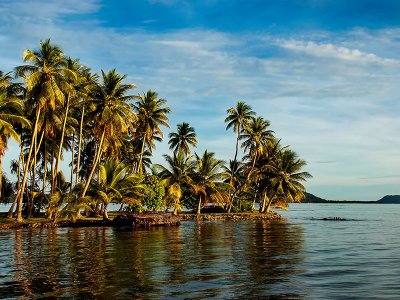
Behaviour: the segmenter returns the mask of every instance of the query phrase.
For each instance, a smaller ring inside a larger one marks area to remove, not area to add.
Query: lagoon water
[[[195,298],[228,299],[232,298],[247,299],[255,298],[296,299],[400,299],[400,205],[354,204],[295,204],[286,212],[282,212],[287,222],[252,222],[248,221],[205,223],[185,222],[178,228],[161,228],[149,230],[139,230],[104,228],[79,228],[0,230],[0,299],[59,297],[82,299],[178,299]],[[339,217],[352,219],[348,221],[321,221],[325,217]]]

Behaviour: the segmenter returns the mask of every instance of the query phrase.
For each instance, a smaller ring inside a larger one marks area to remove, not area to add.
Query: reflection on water
[[[302,298],[307,296],[299,276],[305,272],[300,265],[304,259],[304,247],[302,226],[283,223],[253,222],[237,222],[201,223],[189,222],[177,227],[137,231],[125,229],[99,228],[43,229],[0,231],[0,298],[15,298],[20,296],[35,297],[71,297],[88,299],[101,298],[232,298],[251,298],[272,295],[284,298]]]

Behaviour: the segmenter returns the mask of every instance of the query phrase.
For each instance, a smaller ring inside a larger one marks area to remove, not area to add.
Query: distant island
[[[337,203],[354,204],[352,203],[361,204],[400,204],[400,195],[387,195],[380,199],[376,201],[371,201],[341,200],[327,200],[306,192],[305,197],[302,201],[302,203]]]

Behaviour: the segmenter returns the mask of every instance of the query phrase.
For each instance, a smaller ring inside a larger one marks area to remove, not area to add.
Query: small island
[[[221,119],[221,127],[225,121],[226,131],[233,131],[235,145],[233,158],[228,161],[218,158],[217,153],[207,150],[197,153],[198,139],[195,129],[186,122],[177,123],[176,130],[168,133],[170,153],[164,155],[165,163],[153,164],[152,159],[157,142],[165,138],[163,129],[168,128],[171,109],[165,100],[152,90],[136,94],[132,92],[136,85],[126,82],[127,76],[119,74],[115,69],[97,74],[78,60],[70,57],[48,39],[41,42],[38,49],[24,51],[22,64],[12,72],[0,72],[0,139],[1,201],[11,206],[1,225],[7,228],[15,227],[115,225],[121,223],[152,225],[157,224],[177,224],[182,220],[199,220],[280,219],[279,215],[270,211],[271,206],[287,208],[289,202],[301,202],[305,192],[304,182],[312,176],[304,170],[306,162],[280,140],[270,128],[270,122],[252,110],[251,106],[241,100],[227,110],[225,119]],[[10,138],[19,143],[20,152],[11,163],[12,178],[2,171],[2,160]],[[120,205],[119,212],[111,217],[108,212],[110,203]],[[218,211],[204,213],[210,205]],[[169,209],[171,214],[153,213]],[[181,214],[183,208],[194,213]]]

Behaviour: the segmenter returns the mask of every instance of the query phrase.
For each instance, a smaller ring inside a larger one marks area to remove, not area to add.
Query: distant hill
[[[387,204],[400,204],[400,195],[387,195],[377,201],[378,203]]]
[[[305,196],[303,200],[302,199],[302,203],[325,203],[329,202],[328,200],[321,198],[309,193],[305,192],[304,194]]]
[[[377,204],[378,203],[399,203],[400,205],[400,196],[393,196],[395,197],[399,197],[397,201],[398,202],[386,202],[372,201],[365,201],[345,200],[328,200],[321,198],[309,193],[305,192],[305,197],[302,201],[302,203],[331,203],[350,204],[365,204],[369,203],[369,204],[373,203]],[[381,199],[381,200],[385,198],[386,196],[385,197]],[[388,197],[393,197],[391,196],[390,196]]]

